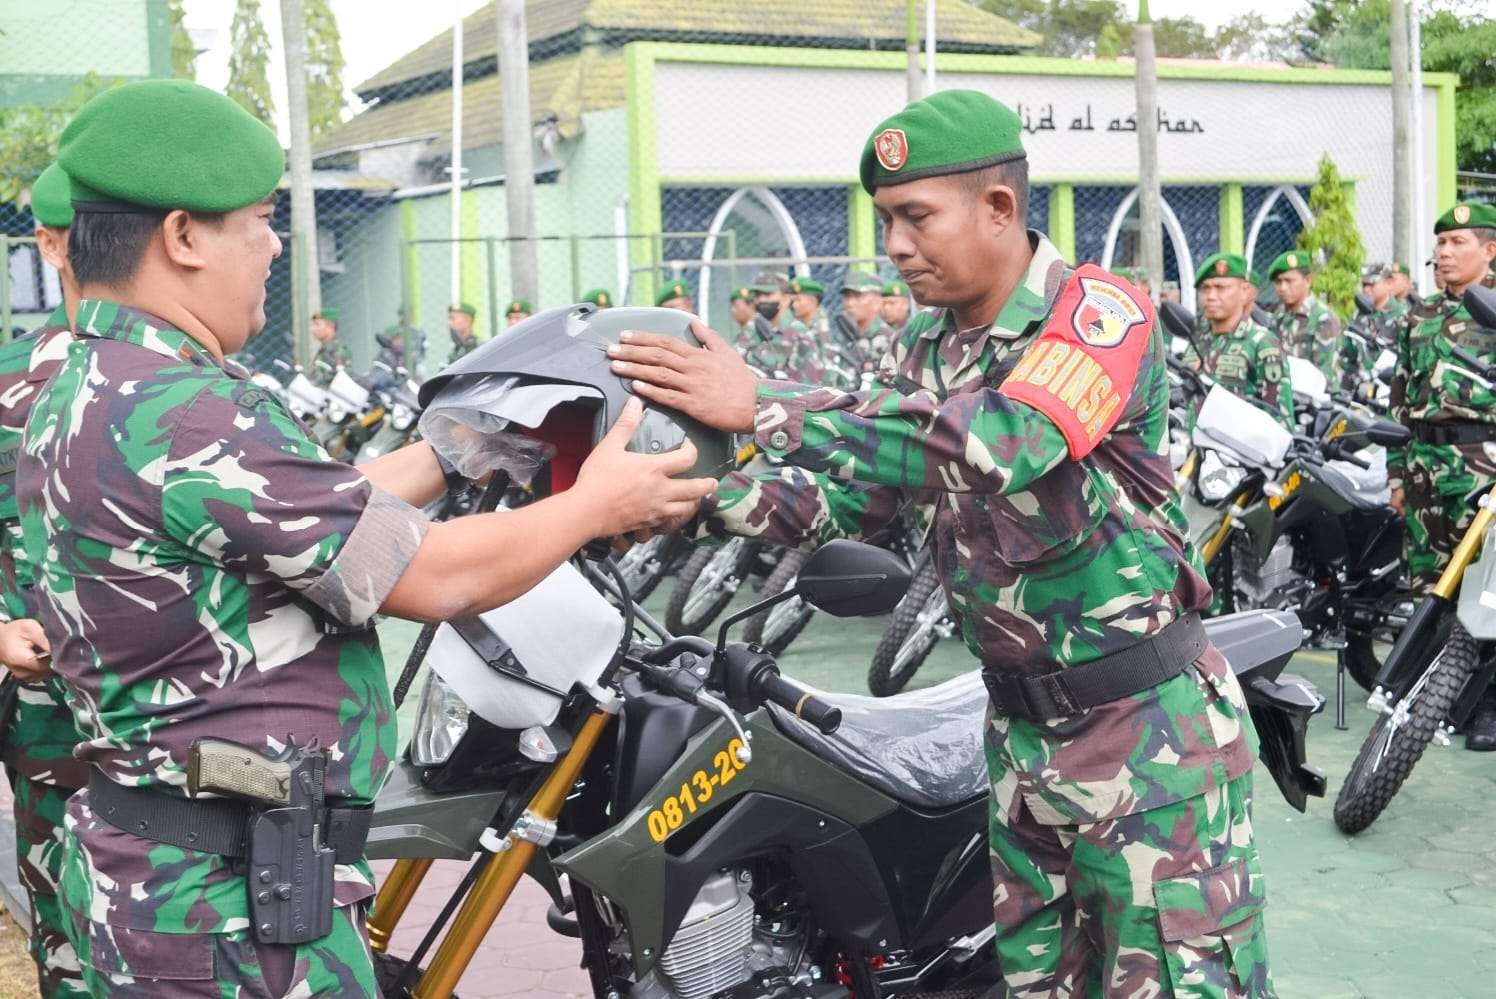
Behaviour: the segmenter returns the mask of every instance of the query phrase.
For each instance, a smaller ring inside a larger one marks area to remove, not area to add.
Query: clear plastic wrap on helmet
[[[494,471],[502,471],[515,483],[526,484],[550,457],[553,448],[524,434],[522,430],[511,422],[481,411],[452,409],[423,416],[420,427],[423,438],[465,478],[476,480]]]

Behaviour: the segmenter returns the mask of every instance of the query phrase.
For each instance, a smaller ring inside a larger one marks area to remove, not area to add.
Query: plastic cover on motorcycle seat
[[[471,633],[469,621],[459,628],[450,623],[439,625],[428,654],[432,668],[473,711],[497,727],[518,730],[555,721],[564,695],[576,684],[587,686],[596,682],[616,652],[624,629],[620,613],[592,587],[570,563],[565,563],[525,594],[477,617],[482,629]]]
[[[1321,370],[1309,360],[1292,354],[1286,356],[1290,385],[1293,391],[1307,396],[1318,404],[1329,400],[1327,378]]]
[[[1231,451],[1249,465],[1279,467],[1292,444],[1292,435],[1266,412],[1220,385],[1214,385],[1200,409],[1193,433],[1193,441],[1197,445]]]
[[[1363,469],[1356,465],[1339,459],[1330,460],[1319,470],[1324,482],[1345,500],[1360,509],[1375,509],[1389,504],[1391,492],[1388,479],[1386,449],[1374,445],[1358,450],[1355,455],[1370,465],[1370,469]]]
[[[331,395],[346,406],[351,413],[357,413],[366,406],[370,394],[369,390],[362,385],[344,368],[338,368],[328,385],[327,390]]]
[[[842,723],[836,732],[828,736],[780,707],[767,705],[777,728],[798,745],[856,778],[919,810],[948,809],[988,793],[987,771],[983,749],[984,721],[989,697],[979,672],[973,671],[933,687],[884,698],[816,691],[817,695],[842,710]]]

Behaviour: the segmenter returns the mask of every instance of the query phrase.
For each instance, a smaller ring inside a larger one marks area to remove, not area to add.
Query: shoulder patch
[[[1044,329],[1001,384],[1003,395],[1037,409],[1057,425],[1066,438],[1071,457],[1078,460],[1090,453],[1117,423],[1133,390],[1143,355],[1151,341],[1154,319],[1150,302],[1129,293],[1099,267],[1089,264],[1080,267],[1061,293]]]

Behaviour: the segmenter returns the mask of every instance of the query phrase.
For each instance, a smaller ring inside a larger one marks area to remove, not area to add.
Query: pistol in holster
[[[328,935],[333,927],[335,849],[327,843],[329,810],[324,793],[329,754],[313,740],[304,747],[289,741],[284,751],[270,758],[250,747],[226,740],[200,739],[192,745],[187,776],[190,795],[208,792],[244,799],[249,805],[245,837],[245,862],[251,923],[256,941],[269,944],[304,944]]]

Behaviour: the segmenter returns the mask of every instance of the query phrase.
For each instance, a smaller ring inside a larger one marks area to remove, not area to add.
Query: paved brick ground
[[[1307,816],[1288,809],[1265,773],[1259,771],[1256,822],[1270,888],[1270,948],[1279,994],[1286,999],[1462,999],[1485,999],[1496,994],[1496,825],[1496,758],[1455,749],[1431,748],[1410,783],[1379,822],[1355,840],[1340,836],[1330,820],[1330,799],[1311,802]],[[458,991],[466,999],[512,996],[576,996],[588,994],[575,943],[552,933],[544,923],[544,892],[526,879],[490,933]],[[818,687],[865,691],[865,670],[881,629],[878,621],[817,620],[785,660],[786,672]],[[1348,733],[1336,732],[1328,713],[1317,718],[1310,736],[1311,759],[1330,774],[1332,798],[1368,725],[1370,715],[1353,702]],[[458,863],[438,863],[396,935],[392,953],[408,954],[463,871]],[[938,682],[967,667],[965,654],[953,640],[943,644],[915,682]],[[1334,663],[1322,654],[1304,653],[1292,667],[1332,693]],[[384,626],[387,655],[396,674],[416,630],[393,621]],[[9,798],[0,783],[0,811],[9,812]],[[0,874],[11,861],[0,856]]]

